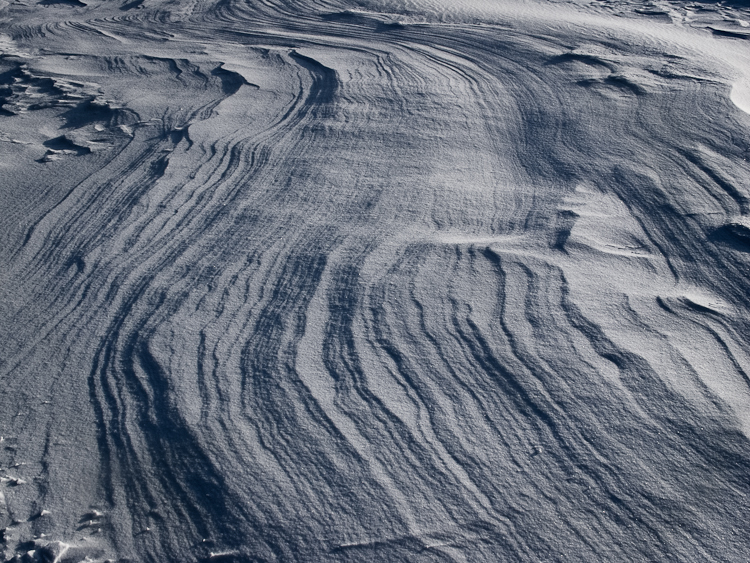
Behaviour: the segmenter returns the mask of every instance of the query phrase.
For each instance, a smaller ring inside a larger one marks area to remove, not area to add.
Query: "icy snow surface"
[[[603,0],[0,0],[0,561],[263,562],[748,561],[750,552],[750,12],[746,3]]]

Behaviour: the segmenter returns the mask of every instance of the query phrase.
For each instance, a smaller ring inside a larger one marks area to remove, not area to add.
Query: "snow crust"
[[[750,8],[743,2],[579,0],[0,0],[0,562],[102,562],[747,561],[750,554]]]

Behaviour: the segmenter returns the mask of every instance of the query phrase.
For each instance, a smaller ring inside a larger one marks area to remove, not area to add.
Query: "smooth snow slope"
[[[747,561],[750,557],[750,149],[750,10],[739,3],[427,0],[0,0],[0,474],[0,560],[176,562],[407,561]]]

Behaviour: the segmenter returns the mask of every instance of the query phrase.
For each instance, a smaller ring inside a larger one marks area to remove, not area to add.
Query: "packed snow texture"
[[[629,2],[625,0],[0,0],[0,561],[263,562],[748,561],[750,552],[750,8],[739,2]]]

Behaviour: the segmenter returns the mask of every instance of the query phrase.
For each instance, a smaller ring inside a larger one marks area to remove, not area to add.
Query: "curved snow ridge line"
[[[18,541],[41,532],[70,537],[89,504],[106,504],[105,538],[110,554],[139,561],[468,560],[733,560],[746,553],[748,392],[747,311],[747,163],[742,116],[732,109],[721,73],[657,34],[629,29],[628,43],[617,39],[624,26],[601,18],[589,30],[570,8],[560,8],[575,27],[552,26],[532,2],[505,11],[500,21],[465,16],[465,6],[436,5],[433,15],[415,4],[233,2],[169,5],[147,0],[140,5],[50,6],[60,23],[16,5],[12,33],[19,50],[49,41],[29,64],[39,74],[96,84],[121,112],[88,125],[64,116],[82,138],[124,125],[132,132],[110,151],[35,163],[33,149],[59,114],[9,116],[8,130],[35,132],[14,156],[40,184],[53,181],[22,228],[7,227],[11,268],[2,278],[5,302],[2,429],[20,446],[3,452],[2,468],[19,462],[35,494],[5,493]],[[47,520],[33,519],[32,499],[53,508]],[[74,473],[98,486],[70,489]],[[724,530],[737,530],[734,543],[719,540]],[[23,207],[8,197],[9,217]]]
[[[109,426],[105,413],[109,411],[115,419],[125,417],[124,409],[130,410],[134,407],[128,407],[129,402],[140,406],[148,412],[151,410],[150,404],[155,401],[164,401],[164,398],[159,399],[158,390],[163,384],[155,381],[164,378],[154,360],[149,359],[141,369],[138,369],[138,364],[132,368],[128,368],[118,376],[119,370],[114,366],[108,369],[114,372],[109,376],[126,381],[133,381],[133,385],[141,386],[143,384],[135,383],[145,379],[147,382],[143,392],[133,396],[126,396],[118,401],[108,400],[109,406],[102,406],[101,410],[102,424],[105,429]],[[113,349],[104,353],[106,357],[117,354],[117,350],[125,346],[123,351],[125,360],[130,362],[129,358],[135,354],[139,357],[148,356],[147,348],[140,347],[135,344],[119,344],[119,338],[104,350]],[[149,267],[149,269],[158,272],[162,270],[167,264],[174,262],[180,254],[175,254],[175,251],[181,253],[190,246],[189,239],[183,238],[178,247],[174,250],[170,252],[156,264]],[[164,497],[169,497],[173,496],[180,498],[184,495],[178,491],[185,487],[178,482],[174,484],[165,483],[160,485],[154,484],[163,491],[157,496]],[[115,426],[110,434],[129,436],[132,432],[128,427],[135,424],[136,428],[142,428],[146,421],[136,421],[135,423],[131,422],[122,422]],[[147,287],[152,284],[153,276],[147,275],[145,278],[140,276],[140,282],[127,292],[132,294],[136,297],[140,297]],[[218,532],[207,528],[202,517],[194,523],[196,527],[193,533],[209,537],[217,536]],[[162,550],[169,546],[170,540],[158,534],[158,538],[150,549],[155,549]],[[321,94],[326,95],[325,87],[318,87],[314,81],[312,87],[309,97],[316,101]],[[140,498],[148,499],[152,495],[146,493],[147,484],[142,484],[138,486],[134,484],[132,488]],[[204,499],[200,498],[196,500],[195,498],[188,497],[181,503],[185,505],[185,509],[189,510],[197,504],[201,504]],[[137,314],[136,310],[131,311],[132,298],[125,301],[123,305],[127,307],[126,312],[121,313],[118,317],[132,316]],[[167,426],[179,426],[180,422],[169,422],[165,419],[160,421],[157,426],[160,428]],[[148,527],[143,520],[143,515],[139,520],[133,522],[133,529]],[[106,447],[107,451],[111,450],[120,451],[126,447],[127,442],[123,443],[116,443],[115,447]],[[211,480],[207,484],[201,485],[201,489],[216,487],[215,478],[207,477],[203,478]],[[101,385],[106,396],[112,392],[105,391],[113,385],[107,380],[103,380]],[[107,460],[107,464],[111,465],[116,463],[118,467],[126,463],[122,457],[119,462],[112,460]],[[179,306],[178,304],[183,298],[179,293],[174,297],[178,300],[170,307]],[[125,459],[133,458],[137,459],[136,450],[131,450],[131,452]],[[211,225],[216,222],[216,218],[209,217],[204,224]],[[134,472],[133,469],[128,470],[121,467],[118,471],[120,474]],[[137,328],[133,334],[143,335],[144,328]],[[216,525],[216,517],[211,517],[207,519],[214,525]],[[264,334],[263,325],[255,330],[260,334]],[[158,446],[145,446],[151,450],[157,447],[155,455],[158,455]],[[152,440],[156,437],[149,437],[148,434],[141,439]],[[158,465],[162,462],[158,461],[153,461],[148,465]],[[226,513],[226,508],[219,509],[217,504],[217,509],[222,513]],[[281,278],[286,286],[286,276],[282,275]],[[194,486],[196,477],[189,477]],[[238,519],[245,520],[251,517],[246,515]],[[210,183],[206,186],[213,191],[215,190]],[[132,461],[128,461],[126,467],[132,467]],[[207,236],[200,228],[201,237]],[[303,270],[301,275],[307,275],[310,273]],[[175,228],[170,231],[171,236],[174,236]],[[116,328],[116,334],[119,334],[122,329]],[[193,441],[191,438],[183,438],[183,440]],[[150,245],[158,244],[158,239]],[[126,291],[124,287],[120,292]],[[130,352],[134,347],[136,351]],[[202,255],[197,258],[202,260]],[[230,514],[225,516],[230,519]],[[275,311],[274,316],[279,315]],[[249,548],[245,544],[244,549]],[[188,261],[193,260],[187,257]],[[164,407],[157,407],[161,410]],[[122,415],[116,413],[123,412]],[[199,517],[199,512],[195,517]],[[180,487],[178,490],[174,487]],[[180,271],[184,271],[181,267]],[[181,273],[179,277],[183,277]],[[134,518],[138,515],[133,515]]]

